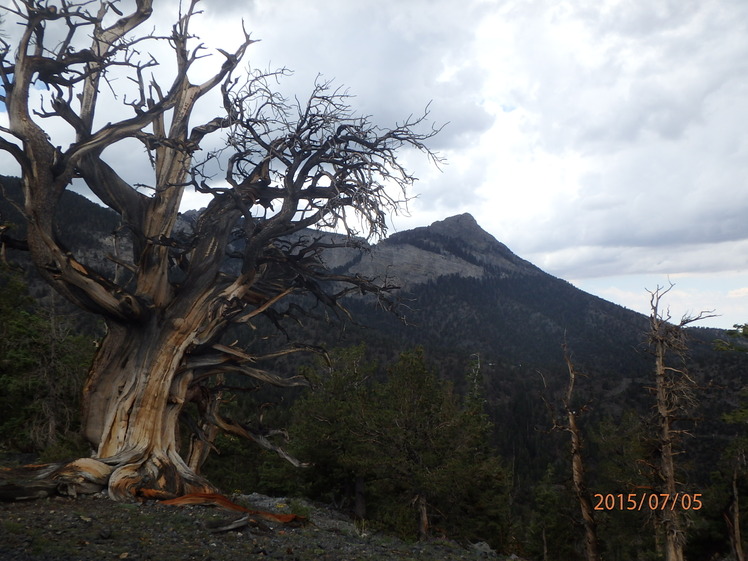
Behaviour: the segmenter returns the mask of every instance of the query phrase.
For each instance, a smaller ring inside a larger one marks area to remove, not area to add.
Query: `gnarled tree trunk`
[[[183,461],[178,440],[180,414],[185,403],[192,374],[190,370],[180,371],[180,365],[192,338],[183,325],[176,327],[173,320],[162,322],[155,319],[145,326],[111,326],[97,355],[84,391],[84,435],[96,448],[95,457],[117,466],[109,483],[110,495],[117,498],[132,496],[143,485],[176,495],[194,492],[207,492],[216,490]]]

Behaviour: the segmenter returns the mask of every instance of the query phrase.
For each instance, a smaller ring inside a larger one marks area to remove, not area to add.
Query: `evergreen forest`
[[[303,342],[318,352],[279,357],[274,369],[304,376],[310,387],[281,389],[226,374],[222,382],[227,418],[268,438],[303,465],[297,468],[273,451],[258,448],[233,435],[220,435],[203,471],[226,494],[237,492],[308,498],[347,512],[365,527],[411,540],[447,538],[462,543],[486,542],[494,551],[527,559],[585,559],[585,523],[572,461],[574,453],[583,461],[586,493],[593,508],[594,528],[602,558],[613,561],[661,560],[668,508],[679,510],[687,559],[740,559],[742,538],[748,529],[739,514],[747,494],[748,398],[744,385],[748,356],[744,326],[732,332],[672,325],[684,347],[668,347],[665,359],[676,394],[673,439],[678,498],[663,499],[661,423],[656,412],[655,357],[646,317],[595,298],[545,274],[523,275],[491,271],[482,278],[443,276],[397,295],[407,309],[405,322],[358,299],[349,303],[355,322],[316,318],[279,332],[272,322],[259,321],[243,345],[257,347],[276,337]],[[21,252],[3,248],[0,278],[0,452],[7,461],[53,461],[88,454],[77,430],[82,383],[104,327],[94,319],[75,311],[43,287]],[[74,225],[60,234],[71,246],[94,255],[107,253],[100,240],[118,227],[111,214],[71,192],[57,223]],[[410,245],[475,261],[468,242],[421,231],[396,235],[389,243]],[[12,200],[13,181],[6,179],[0,217],[18,239],[24,236]],[[572,454],[572,415],[582,443]],[[572,394],[568,372],[576,372]]]

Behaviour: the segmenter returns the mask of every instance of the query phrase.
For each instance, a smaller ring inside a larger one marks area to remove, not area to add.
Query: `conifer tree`
[[[0,444],[15,450],[38,453],[46,449],[61,445],[64,439],[75,440],[71,433],[78,428],[80,392],[87,369],[95,349],[91,340],[74,332],[68,321],[55,310],[40,308],[29,296],[21,274],[4,265],[0,266],[0,347]]]
[[[395,527],[406,535],[429,537],[435,525],[454,535],[491,541],[497,546],[506,532],[501,521],[506,520],[506,473],[488,444],[491,425],[483,409],[483,399],[475,384],[464,399],[455,394],[450,385],[438,378],[428,366],[422,349],[403,353],[388,370],[385,381],[375,381],[372,369],[361,363],[361,348],[333,355],[333,367],[322,376],[314,377],[319,386],[295,406],[297,423],[291,436],[305,442],[298,456],[313,463],[312,471],[324,479],[331,473],[347,486],[349,496],[365,487],[369,514],[373,519]],[[347,372],[335,371],[342,366],[348,368]],[[307,458],[302,450],[311,453]]]

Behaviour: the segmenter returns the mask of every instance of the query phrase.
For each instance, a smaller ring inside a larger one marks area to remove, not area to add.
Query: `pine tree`
[[[4,266],[0,270],[0,336],[0,385],[3,389],[0,399],[0,444],[14,450],[39,453],[46,450],[47,458],[55,453],[50,449],[60,445],[66,440],[74,442],[71,432],[79,426],[80,389],[95,348],[90,340],[73,332],[65,318],[52,309],[40,309],[28,295],[26,285],[18,272]]]
[[[374,368],[361,361],[363,349],[358,348],[333,355],[332,367],[315,379],[316,389],[295,405],[295,423],[293,436],[303,442],[302,448],[295,448],[297,455],[315,464],[310,473],[318,485],[333,485],[337,495],[356,500],[358,514],[362,516],[361,495],[365,488],[369,518],[408,537],[427,538],[438,530],[452,536],[486,540],[499,547],[507,538],[507,474],[487,443],[492,427],[484,411],[482,395],[475,386],[463,400],[453,392],[452,387],[429,369],[422,349],[404,353],[388,370],[386,381],[374,381]]]

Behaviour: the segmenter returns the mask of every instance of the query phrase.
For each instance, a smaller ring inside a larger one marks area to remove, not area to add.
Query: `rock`
[[[474,550],[482,556],[491,557],[498,555],[486,542],[478,542],[471,545],[472,549]]]

